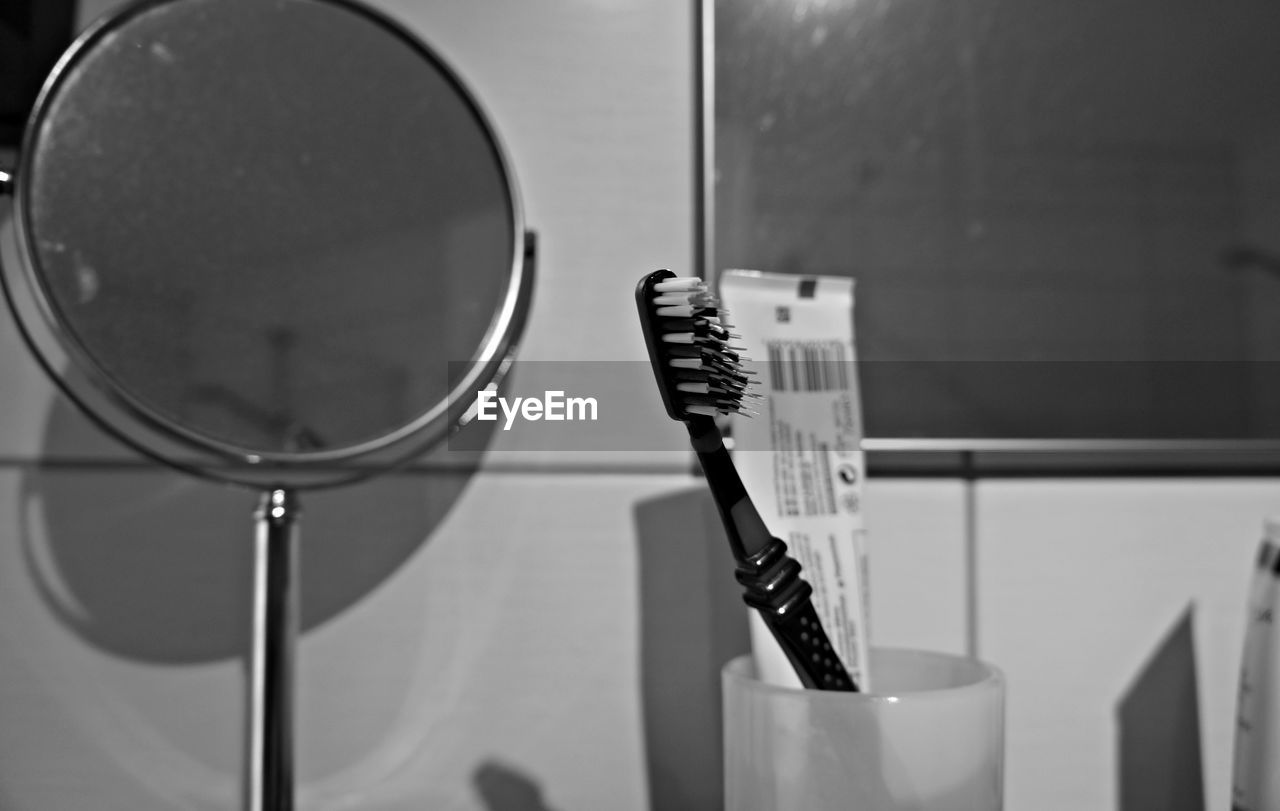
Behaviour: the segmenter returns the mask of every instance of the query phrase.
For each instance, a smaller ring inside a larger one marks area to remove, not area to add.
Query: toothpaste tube
[[[1280,519],[1268,518],[1248,593],[1247,622],[1238,693],[1231,808],[1235,811],[1269,811],[1280,808],[1280,769],[1276,766],[1280,753],[1280,641],[1277,637],[1277,613],[1280,607]]]
[[[826,631],[849,674],[863,691],[869,690],[867,561],[862,497],[865,466],[861,443],[863,431],[856,372],[853,326],[854,283],[850,278],[804,277],[728,269],[720,278],[720,297],[738,331],[747,369],[755,372],[758,417],[733,421],[735,461],[745,486],[773,534],[785,542],[814,591],[812,599]],[[785,656],[762,621],[752,613],[751,639],[758,673],[765,682],[794,686],[801,685]]]

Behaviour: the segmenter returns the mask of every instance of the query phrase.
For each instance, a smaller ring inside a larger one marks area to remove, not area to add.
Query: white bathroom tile
[[[1237,680],[1245,617],[1245,594],[1264,516],[1280,508],[1274,480],[1182,480],[990,481],[978,485],[978,563],[975,573],[979,610],[979,654],[1004,669],[1008,678],[1007,807],[1054,810],[1118,808],[1122,710],[1136,699],[1154,700],[1130,692],[1149,683],[1152,660],[1188,617],[1195,654],[1199,730],[1206,807],[1219,807],[1228,800]],[[1187,775],[1143,774],[1155,786]]]
[[[956,480],[869,479],[865,493],[871,599],[871,639],[873,644],[961,653],[966,652],[968,583],[965,537],[966,484]]]

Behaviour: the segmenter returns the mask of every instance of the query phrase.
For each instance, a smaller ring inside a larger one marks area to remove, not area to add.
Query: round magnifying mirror
[[[495,379],[508,360],[528,309],[533,253],[505,154],[476,101],[441,59],[397,24],[351,0],[142,0],[102,19],[69,48],[44,86],[26,129],[16,176],[0,175],[0,187],[14,194],[3,280],[12,311],[39,360],[78,405],[105,428],[151,456],[197,474],[263,488],[256,538],[246,808],[252,811],[292,809],[293,642],[297,629],[295,490],[361,478],[423,451],[464,418],[476,391]]]
[[[438,56],[398,24],[350,0],[145,0],[111,15],[87,31],[59,62],[31,113],[15,175],[11,234],[20,260],[4,267],[4,282],[17,318],[36,353],[71,397],[105,427],[151,456],[204,475],[250,485],[319,486],[355,479],[422,452],[460,420],[475,392],[494,377],[513,346],[528,306],[532,267],[515,184],[499,141],[473,96]]]

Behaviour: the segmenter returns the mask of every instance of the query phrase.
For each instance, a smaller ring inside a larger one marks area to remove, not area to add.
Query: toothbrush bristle
[[[653,339],[649,350],[662,356],[655,359],[672,415],[681,420],[694,416],[716,416],[743,412],[744,399],[753,396],[748,391],[751,380],[741,367],[740,350],[728,342],[738,338],[715,296],[700,278],[667,276],[641,289]]]

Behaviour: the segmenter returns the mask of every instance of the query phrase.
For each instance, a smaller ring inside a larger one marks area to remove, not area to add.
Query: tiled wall
[[[379,810],[698,809],[715,807],[715,669],[744,639],[711,510],[681,451],[638,451],[621,456],[499,450],[479,473],[402,473],[360,486],[304,496],[299,731],[300,798],[302,808]],[[0,807],[8,811],[234,808],[241,778],[252,495],[143,465],[93,431],[43,379],[6,321],[0,327]],[[990,482],[873,480],[867,494],[876,643],[980,652],[1009,675],[1008,808],[1112,808],[1118,795],[1117,706],[1163,642],[1190,610],[1208,794],[1224,798],[1235,662],[1243,625],[1243,587],[1260,521],[1274,500],[1274,482]],[[524,359],[634,360],[642,351],[629,309],[633,279],[652,266],[680,266],[692,257],[692,12],[685,4],[588,0],[405,2],[381,3],[439,49],[478,92],[508,145],[543,251]],[[636,380],[635,423],[656,436],[673,431],[644,380]]]
[[[1186,480],[988,481],[976,485],[976,563],[973,573],[979,620],[978,646],[982,655],[1004,668],[1008,677],[1007,807],[1014,809],[1225,808],[1228,803],[1236,689],[1245,618],[1245,596],[1264,516],[1280,507],[1280,482],[1265,480]]]

